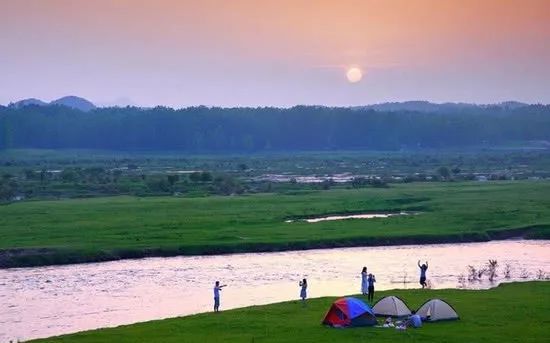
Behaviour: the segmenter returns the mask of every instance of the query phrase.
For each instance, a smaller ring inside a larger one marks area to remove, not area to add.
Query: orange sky
[[[163,104],[181,106],[197,104],[233,106],[238,105],[272,105],[289,106],[297,103],[339,105],[415,99],[442,101],[492,102],[513,99],[535,102],[549,102],[550,71],[550,0],[459,0],[429,0],[267,1],[235,0],[231,1],[55,0],[0,0],[0,73],[8,76],[0,81],[0,88],[9,90],[0,95],[0,103],[31,96],[47,99],[74,93],[104,103],[125,97],[141,105]],[[350,65],[358,65],[367,72],[363,81],[353,85],[346,84],[343,70]]]

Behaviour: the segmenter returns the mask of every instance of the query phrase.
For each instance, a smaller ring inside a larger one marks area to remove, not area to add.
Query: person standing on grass
[[[425,264],[420,265],[420,261],[419,259],[417,263],[420,270],[420,280],[419,282],[423,289],[424,288],[427,286],[426,279],[426,272],[428,268],[428,263],[426,260]]]
[[[376,281],[375,276],[372,274],[368,274],[368,280],[367,278],[368,286],[368,301],[372,302],[374,297],[374,284]]]
[[[220,300],[220,292],[222,289],[222,288],[228,286],[226,285],[220,285],[220,282],[218,281],[215,282],[214,293],[214,312],[219,312]]]
[[[301,287],[300,296],[303,306],[305,306],[305,301],[307,297],[307,281],[305,277],[303,280],[299,282],[299,286]]]
[[[363,295],[367,295],[368,293],[368,286],[367,277],[368,279],[367,270],[367,266],[363,267],[361,274],[361,291]]]

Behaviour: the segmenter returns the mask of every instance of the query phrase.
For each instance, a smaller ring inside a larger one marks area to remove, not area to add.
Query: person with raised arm
[[[303,280],[299,282],[299,286],[301,287],[300,296],[303,306],[307,305],[306,304],[305,301],[307,297],[307,281],[305,277]]]
[[[374,284],[376,281],[376,280],[375,276],[371,273],[370,274],[369,272],[367,282],[368,280],[368,301],[372,303],[374,298]]]
[[[219,312],[220,300],[220,292],[222,289],[222,288],[228,286],[226,285],[220,285],[220,282],[218,281],[215,282],[214,291],[214,312]]]
[[[420,284],[422,287],[423,288],[427,287],[426,279],[426,272],[428,268],[428,263],[429,262],[425,261],[425,264],[420,265],[420,261],[419,259],[417,263],[420,270]]]

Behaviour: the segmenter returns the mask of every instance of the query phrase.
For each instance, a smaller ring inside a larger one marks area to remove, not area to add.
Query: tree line
[[[535,140],[550,141],[550,105],[534,105],[513,109],[498,107],[478,107],[445,113],[431,113],[407,111],[379,112],[370,109],[336,108],[313,106],[298,106],[286,109],[278,108],[223,108],[193,107],[176,110],[164,107],[146,109],[133,107],[119,108],[103,108],[85,112],[61,106],[29,106],[18,108],[0,107],[0,149],[16,148],[138,150],[169,150],[196,153],[329,150],[380,150],[457,148],[501,145]]]

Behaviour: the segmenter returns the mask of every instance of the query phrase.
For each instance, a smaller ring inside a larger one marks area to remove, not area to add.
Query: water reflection
[[[459,275],[468,275],[467,265],[482,266],[490,259],[497,259],[500,266],[511,265],[510,281],[534,278],[539,269],[550,273],[550,241],[519,241],[499,241],[483,243],[329,249],[273,253],[141,259],[76,265],[0,270],[0,342],[49,336],[96,328],[202,312],[211,310],[213,281],[218,280],[229,285],[222,292],[222,309],[297,299],[299,294],[298,279],[308,277],[308,296],[313,297],[359,293],[360,289],[360,269],[364,264],[377,277],[377,289],[408,288],[419,288],[417,260],[429,260],[428,280],[434,288],[459,287]],[[466,287],[485,288],[495,285],[485,280],[464,283]]]
[[[309,223],[314,223],[324,221],[344,220],[349,219],[365,219],[382,218],[386,218],[396,216],[401,216],[413,214],[414,213],[400,212],[398,213],[375,213],[363,214],[341,215],[337,215],[321,217],[303,219],[293,220],[287,220],[284,222],[290,223],[296,221],[303,220]]]

